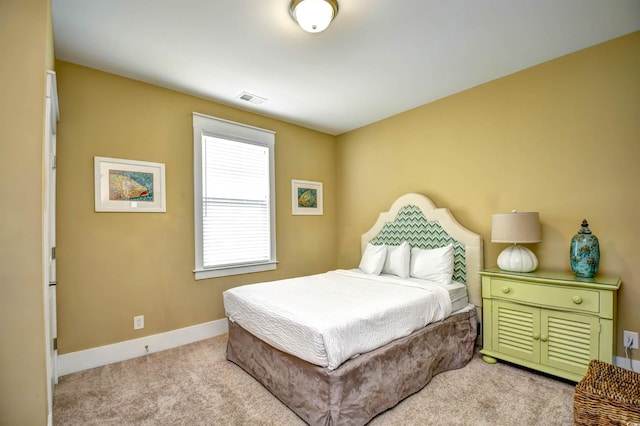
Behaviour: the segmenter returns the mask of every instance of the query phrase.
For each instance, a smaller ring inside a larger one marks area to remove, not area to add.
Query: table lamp
[[[492,236],[491,241],[495,243],[512,243],[512,245],[504,249],[498,257],[497,262],[500,269],[513,272],[533,272],[538,266],[538,259],[532,251],[525,247],[518,244],[527,243],[537,243],[541,241],[541,232],[538,212],[518,212],[514,210],[510,213],[500,214],[494,214],[492,217]]]

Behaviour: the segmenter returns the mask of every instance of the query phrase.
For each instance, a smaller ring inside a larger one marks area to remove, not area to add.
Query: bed
[[[324,274],[232,288],[223,293],[229,328],[227,359],[241,367],[306,422],[311,425],[362,425],[424,387],[438,373],[463,367],[473,356],[481,310],[480,270],[483,265],[482,238],[459,224],[447,209],[437,207],[424,195],[411,193],[400,196],[361,238],[362,258],[358,269],[330,271]],[[433,280],[434,264],[433,257],[446,251],[451,255],[447,279]],[[410,275],[406,268],[407,245],[411,254]],[[334,296],[328,304],[321,302],[323,292]],[[298,299],[297,292],[306,293],[307,300]],[[331,312],[319,319],[313,316],[320,312]],[[378,262],[380,249],[384,251],[384,261]]]

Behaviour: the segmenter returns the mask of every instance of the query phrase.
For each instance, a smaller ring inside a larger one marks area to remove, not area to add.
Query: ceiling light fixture
[[[338,13],[338,5],[337,0],[291,0],[290,7],[290,14],[303,30],[313,33],[317,33],[326,29]]]

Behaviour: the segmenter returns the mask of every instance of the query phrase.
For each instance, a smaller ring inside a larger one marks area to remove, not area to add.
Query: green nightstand
[[[577,278],[572,273],[543,271],[538,270],[532,273],[516,273],[503,271],[498,268],[490,268],[480,271],[482,278],[483,318],[483,358],[488,364],[500,359],[578,382],[585,374],[591,358],[612,363],[615,346],[617,291],[621,285],[621,279],[613,277]]]

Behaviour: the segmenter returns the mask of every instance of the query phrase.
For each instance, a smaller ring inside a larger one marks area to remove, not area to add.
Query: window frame
[[[275,181],[275,132],[231,121],[193,112],[194,202],[195,260],[195,267],[194,271],[196,280],[274,270],[277,266],[276,248]],[[269,186],[270,258],[267,262],[253,262],[216,267],[204,268],[203,253],[203,191],[202,184],[203,168],[202,162],[203,136],[209,136],[267,147],[269,151]]]

